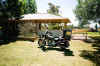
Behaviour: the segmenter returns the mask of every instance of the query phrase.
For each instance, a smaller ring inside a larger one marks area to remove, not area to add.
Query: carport
[[[61,16],[57,16],[52,14],[48,14],[44,13],[40,14],[41,13],[37,14],[39,13],[35,14],[28,14],[22,15],[22,18],[17,20],[13,19],[11,19],[9,23],[11,23],[15,21],[15,25],[17,23],[25,22],[23,23],[27,22],[25,23],[31,23],[36,25],[34,33],[35,32],[36,34],[40,29],[41,31],[41,24],[44,23],[44,24],[51,23],[58,23],[59,24],[64,23],[65,27],[67,23],[70,23],[70,20],[67,18]],[[15,26],[15,28],[16,28],[16,27]]]
[[[20,21],[25,22],[31,22],[37,24],[37,30],[40,30],[42,28],[38,26],[42,23],[62,23],[66,24],[70,22],[71,21],[67,18],[60,16],[58,16],[50,14],[27,14],[22,16],[24,17],[21,19],[20,19],[19,23]]]

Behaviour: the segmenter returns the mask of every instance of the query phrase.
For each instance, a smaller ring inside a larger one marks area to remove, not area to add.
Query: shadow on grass
[[[10,37],[6,39],[2,40],[0,40],[0,47],[2,45],[6,45],[12,42],[21,41],[29,41],[33,42],[33,40],[32,39],[20,38],[19,38],[15,36],[16,37]]]
[[[83,40],[84,42],[91,43],[100,43],[100,36],[96,36],[92,37],[89,37],[92,39]]]
[[[81,52],[80,56],[91,61],[97,65],[95,66],[100,66],[100,52],[98,51],[90,51],[85,50],[81,51]]]
[[[92,47],[100,48],[100,36],[95,36],[97,37],[90,37],[93,39],[86,40],[82,40],[87,43],[91,43],[92,45]]]
[[[96,36],[94,37],[90,37],[95,40],[100,41],[100,36]]]
[[[14,42],[18,39],[16,38],[10,38],[8,39],[9,38],[1,40],[0,41],[0,47],[2,45],[6,45],[10,43],[10,42]]]
[[[69,49],[65,49],[64,52],[64,56],[74,56],[73,51],[72,51]]]
[[[47,48],[43,48],[41,49],[45,52],[55,50],[57,51],[64,52],[63,54],[65,55],[63,56],[74,56],[73,51],[72,51],[69,49],[63,49],[54,47],[50,48],[51,47]]]
[[[91,40],[84,40],[84,42],[89,43],[91,43],[93,48],[96,50],[94,51],[89,51],[85,50],[81,51],[81,52],[80,56],[85,58],[86,59],[90,60],[91,61],[97,65],[95,66],[100,66],[100,36],[95,36],[97,37],[91,37]]]

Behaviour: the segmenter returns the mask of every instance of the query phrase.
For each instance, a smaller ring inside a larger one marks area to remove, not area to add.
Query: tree
[[[9,18],[10,17],[20,17],[18,16],[22,15],[22,9],[21,11],[22,5],[22,1],[20,0],[13,0],[15,1],[9,0],[1,0],[0,3],[0,7],[1,7],[0,11],[2,14],[0,16],[4,16]]]
[[[50,3],[48,3],[49,7],[49,9],[47,11],[48,13],[56,15],[59,15],[59,10],[60,6],[55,6],[54,4]]]
[[[23,6],[24,14],[35,13],[37,12],[37,8],[35,0],[24,0],[23,2]]]
[[[4,16],[4,15],[8,17],[19,17],[21,15],[31,13],[36,13],[37,9],[35,0],[13,0],[15,1],[9,0],[0,0],[0,16]]]
[[[18,34],[18,30],[14,28],[18,26],[15,25],[15,22],[9,23],[8,19],[9,21],[9,18],[19,19],[20,17],[23,13],[22,9],[23,5],[22,4],[22,0],[13,0],[15,1],[9,0],[0,0],[0,7],[1,7],[0,12],[1,13],[0,16],[1,23],[0,21],[0,26],[3,27],[2,29],[5,39],[8,39],[9,37],[10,35],[10,37],[15,35],[16,37]]]
[[[75,9],[74,12],[75,13],[77,18],[79,21],[79,25],[81,28],[85,26],[84,25],[88,24],[88,18],[87,20],[88,16],[86,10],[87,1],[83,0],[78,0],[78,4]]]
[[[50,8],[46,11],[50,14],[51,14],[55,15],[60,16],[59,11],[60,6],[55,5],[51,3],[48,3],[49,7]],[[55,23],[51,23],[53,24],[49,24],[49,29],[58,29],[59,27],[59,25]]]
[[[29,13],[36,13],[36,5],[35,0],[13,0],[15,1],[9,0],[0,0],[0,21],[2,18],[2,21],[0,22],[0,26],[4,27],[3,28],[3,30],[6,36],[8,35],[6,34],[10,34],[8,33],[13,34],[11,33],[12,31],[14,35],[14,32],[16,34],[18,30],[13,29],[18,26],[15,24],[15,22],[12,23],[14,24],[10,23],[9,25],[8,20],[10,18],[12,18],[19,19],[21,15]]]
[[[23,0],[23,3],[22,4],[23,4],[23,12],[24,12],[24,14],[32,14],[37,12],[37,6],[36,6],[36,3],[35,0]],[[21,23],[18,26],[19,27],[19,33],[20,33],[20,35],[24,35],[27,36],[28,34],[33,34],[33,31],[36,29],[34,27],[39,27],[38,25],[37,26],[34,25],[34,23],[27,23],[26,22],[21,24]],[[28,26],[28,27],[27,27]],[[27,27],[27,28],[26,28]]]
[[[22,1],[21,0],[14,0],[13,2],[12,0],[0,0],[0,19],[1,21],[0,21],[0,27],[2,27],[1,31],[2,30],[4,39],[8,39],[8,36],[11,36],[11,33],[12,35],[14,34],[17,35],[18,32],[13,28],[16,27],[13,21],[13,23],[10,23],[8,21],[9,18],[15,18],[15,19],[18,19],[22,13],[21,7],[22,8]],[[12,29],[10,29],[12,27]],[[13,34],[12,33],[13,33]]]
[[[74,14],[75,12],[76,16],[80,22],[80,24],[84,24],[82,23],[88,24],[89,21],[92,21],[97,22],[97,20],[99,24],[98,18],[99,20],[100,18],[100,9],[99,4],[100,6],[100,0],[78,0],[78,6],[77,4],[75,11],[74,9]],[[84,20],[88,22],[85,23]]]

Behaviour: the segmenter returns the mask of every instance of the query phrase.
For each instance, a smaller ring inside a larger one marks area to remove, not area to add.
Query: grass
[[[88,32],[88,36],[93,37],[100,36],[100,32]]]
[[[93,63],[90,61],[86,60],[79,56],[80,52],[81,54],[80,50],[93,50],[90,44],[85,44],[84,42],[80,41],[71,41],[71,46],[70,46],[68,51],[66,52],[67,51],[62,52],[64,51],[59,51],[59,48],[51,49],[49,49],[45,52],[44,52],[39,48],[38,47],[37,43],[35,43],[27,41],[17,41],[4,45],[0,45],[0,66],[85,66],[83,65],[88,66],[93,66]],[[65,53],[67,53],[66,57],[65,54]],[[70,54],[74,53],[73,54],[73,55]]]
[[[1,45],[0,48],[0,66],[17,66],[17,65],[21,66],[21,65],[25,66],[25,64],[29,64],[36,63],[34,62],[40,58],[37,58],[36,53],[35,55],[33,51],[36,50],[32,48],[32,46],[33,48],[32,43],[25,41],[16,41],[18,42],[14,42],[7,45]],[[26,61],[29,60],[31,61]]]
[[[75,34],[86,34],[87,31],[88,36],[93,37],[100,36],[100,32],[88,32],[88,29],[73,29],[72,33]],[[99,31],[100,31],[100,30],[99,29]]]
[[[20,42],[22,43],[17,42],[15,43],[11,43],[7,45],[4,45],[0,46],[0,66],[17,66],[15,65],[20,64],[24,62],[25,64],[25,60],[30,59],[32,55],[29,56],[29,53],[32,53],[32,49],[29,45],[28,47],[24,44],[26,43]],[[23,49],[22,50],[22,48],[23,48]],[[28,50],[29,50],[29,51],[28,52]],[[26,53],[26,54],[25,55],[25,53]]]
[[[88,36],[93,37],[100,37],[100,32],[77,32],[73,32],[73,34],[86,34],[87,33]]]
[[[100,54],[95,53],[98,51],[87,51],[85,50],[81,52],[83,53],[80,54],[80,56],[85,58],[86,59],[90,60],[95,63],[96,63],[96,66],[100,66],[100,57],[99,56]]]

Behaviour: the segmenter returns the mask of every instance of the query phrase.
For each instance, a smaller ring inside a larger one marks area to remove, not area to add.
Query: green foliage
[[[80,22],[80,24],[81,26],[87,24],[88,24],[89,21],[97,21],[98,18],[100,18],[100,6],[99,8],[100,4],[100,0],[78,0],[78,6],[77,4],[75,11],[74,9],[74,14],[75,12],[76,16]]]
[[[67,24],[66,29],[73,29],[73,25],[68,25]]]
[[[88,32],[88,36],[93,37],[100,36],[100,33],[98,32]]]
[[[29,23],[22,23],[24,22],[18,24],[19,31],[19,35],[24,36],[29,36],[27,37],[31,36],[32,38],[32,36],[36,30],[36,24],[28,22]],[[27,28],[26,29],[26,27],[27,27]]]
[[[58,25],[60,24],[52,23],[54,24],[49,24],[48,27],[49,30],[54,30],[57,29],[55,30],[59,29],[58,30],[62,28]]]
[[[60,6],[57,6],[51,3],[48,3],[49,7],[50,8],[46,11],[49,13],[55,15],[60,16],[59,11]],[[52,23],[54,24],[49,24],[49,29],[60,29],[60,25],[59,27],[58,24]]]
[[[100,6],[99,8],[100,4],[100,0],[91,0],[88,2],[87,9],[87,13],[89,16],[89,18],[87,19],[92,20],[97,20],[95,19],[100,18],[100,13],[99,15],[100,11]]]
[[[77,4],[75,11],[74,9],[74,14],[75,12],[77,19],[78,17],[79,22],[79,26],[82,27],[87,24],[88,24],[88,19],[86,18],[88,18],[86,10],[87,1],[79,0],[78,1],[78,6]]]
[[[35,0],[24,0],[23,5],[24,6],[23,9],[25,14],[32,13],[36,13],[37,12],[37,8]]]
[[[29,22],[30,23],[22,23],[24,24],[20,23],[19,24],[18,26],[19,30],[19,34],[25,36],[29,36],[27,37],[32,36],[36,29],[35,26],[36,28],[35,24],[33,24]],[[37,12],[37,8],[35,0],[20,0],[24,2],[22,2],[23,8],[22,9],[24,14],[29,14],[36,13]],[[27,27],[27,28],[26,29],[26,27]]]
[[[35,0],[17,0],[11,1],[13,0],[6,0],[3,4],[2,0],[0,0],[0,16],[14,17],[19,17],[21,15],[29,13],[35,13],[37,11],[36,4]]]
[[[49,7],[48,11],[47,9],[48,13],[56,15],[59,15],[59,10],[60,6],[55,6],[54,4],[50,3],[48,3]]]
[[[19,17],[22,13],[22,9],[21,11],[22,7],[22,1],[18,0],[13,0],[15,1],[9,0],[5,0],[4,2],[0,1],[0,8],[1,6],[0,13],[1,13],[0,16],[9,17]]]
[[[15,24],[8,26],[9,22],[8,24],[8,18],[13,18],[17,19],[20,18],[21,15],[31,13],[36,13],[37,10],[35,0],[12,0],[14,1],[10,0],[5,0],[5,2],[1,2],[4,0],[0,0],[0,21],[1,19],[4,20],[2,21],[0,22],[0,26],[1,26],[1,22],[2,22],[2,26],[3,25],[5,35],[7,35],[9,31],[10,34],[16,34],[16,31],[18,31],[17,27],[15,30],[14,28],[18,26]],[[30,29],[31,28],[33,28],[27,24],[27,26],[23,28],[25,29],[28,25],[30,28],[29,28],[29,32],[27,29],[25,32],[26,33],[30,32]],[[13,23],[15,23],[14,21]],[[21,29],[20,27],[19,29]],[[11,32],[10,30],[11,28]],[[24,31],[23,29],[22,31]],[[2,18],[5,18],[3,19]]]

